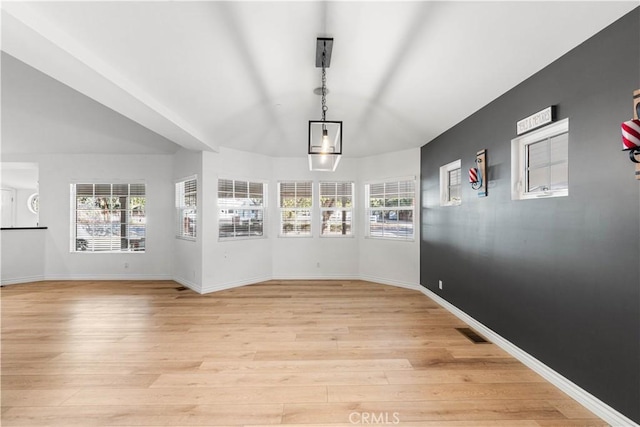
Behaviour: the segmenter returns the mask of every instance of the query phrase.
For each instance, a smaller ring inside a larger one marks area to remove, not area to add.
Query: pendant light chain
[[[326,71],[325,67],[326,47],[326,41],[325,43],[322,56],[322,122],[326,121],[326,113],[328,109],[326,102]]]

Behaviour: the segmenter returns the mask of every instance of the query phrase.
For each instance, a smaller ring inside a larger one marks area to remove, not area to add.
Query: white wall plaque
[[[547,124],[553,122],[555,118],[555,106],[550,106],[536,113],[517,122],[517,135],[520,135],[534,129]]]

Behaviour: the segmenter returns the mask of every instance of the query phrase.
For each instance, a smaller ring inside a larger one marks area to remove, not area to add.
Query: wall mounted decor
[[[476,166],[469,170],[469,181],[473,190],[478,190],[478,197],[485,197],[489,194],[487,193],[486,170],[486,148],[477,152],[476,158],[475,160]]]
[[[640,89],[633,92],[633,115],[634,119],[622,123],[621,126],[622,135],[623,151],[628,151],[629,153],[630,160],[636,164],[635,171],[636,180],[640,180],[640,160],[636,156],[640,155]]]
[[[550,106],[546,108],[521,120],[516,123],[516,134],[519,135],[523,134],[540,127],[553,122],[556,120],[556,106]]]

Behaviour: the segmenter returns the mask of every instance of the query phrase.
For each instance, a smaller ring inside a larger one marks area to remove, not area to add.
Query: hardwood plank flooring
[[[232,426],[261,427],[279,425],[294,427],[389,425],[432,427],[526,427],[605,426],[604,422],[493,344],[474,344],[454,329],[467,326],[419,292],[362,281],[272,281],[201,296],[170,281],[56,281],[7,286],[1,289],[2,348],[1,419],[3,426]]]

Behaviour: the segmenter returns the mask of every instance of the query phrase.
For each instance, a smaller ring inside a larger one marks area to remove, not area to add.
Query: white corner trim
[[[226,283],[209,285],[203,284],[202,289],[200,293],[205,294],[213,292],[225,290],[244,286],[251,285],[259,283],[266,281],[272,280],[272,276],[265,276],[263,277],[255,277],[255,278]]]
[[[425,287],[421,285],[419,291],[437,303],[476,330],[481,334],[541,376],[609,424],[615,427],[638,426],[635,422],[611,407],[546,365],[507,340],[475,319]]]
[[[200,286],[197,284],[181,277],[175,276],[171,279],[174,281],[181,285],[182,285],[188,288],[197,293],[202,294]]]

